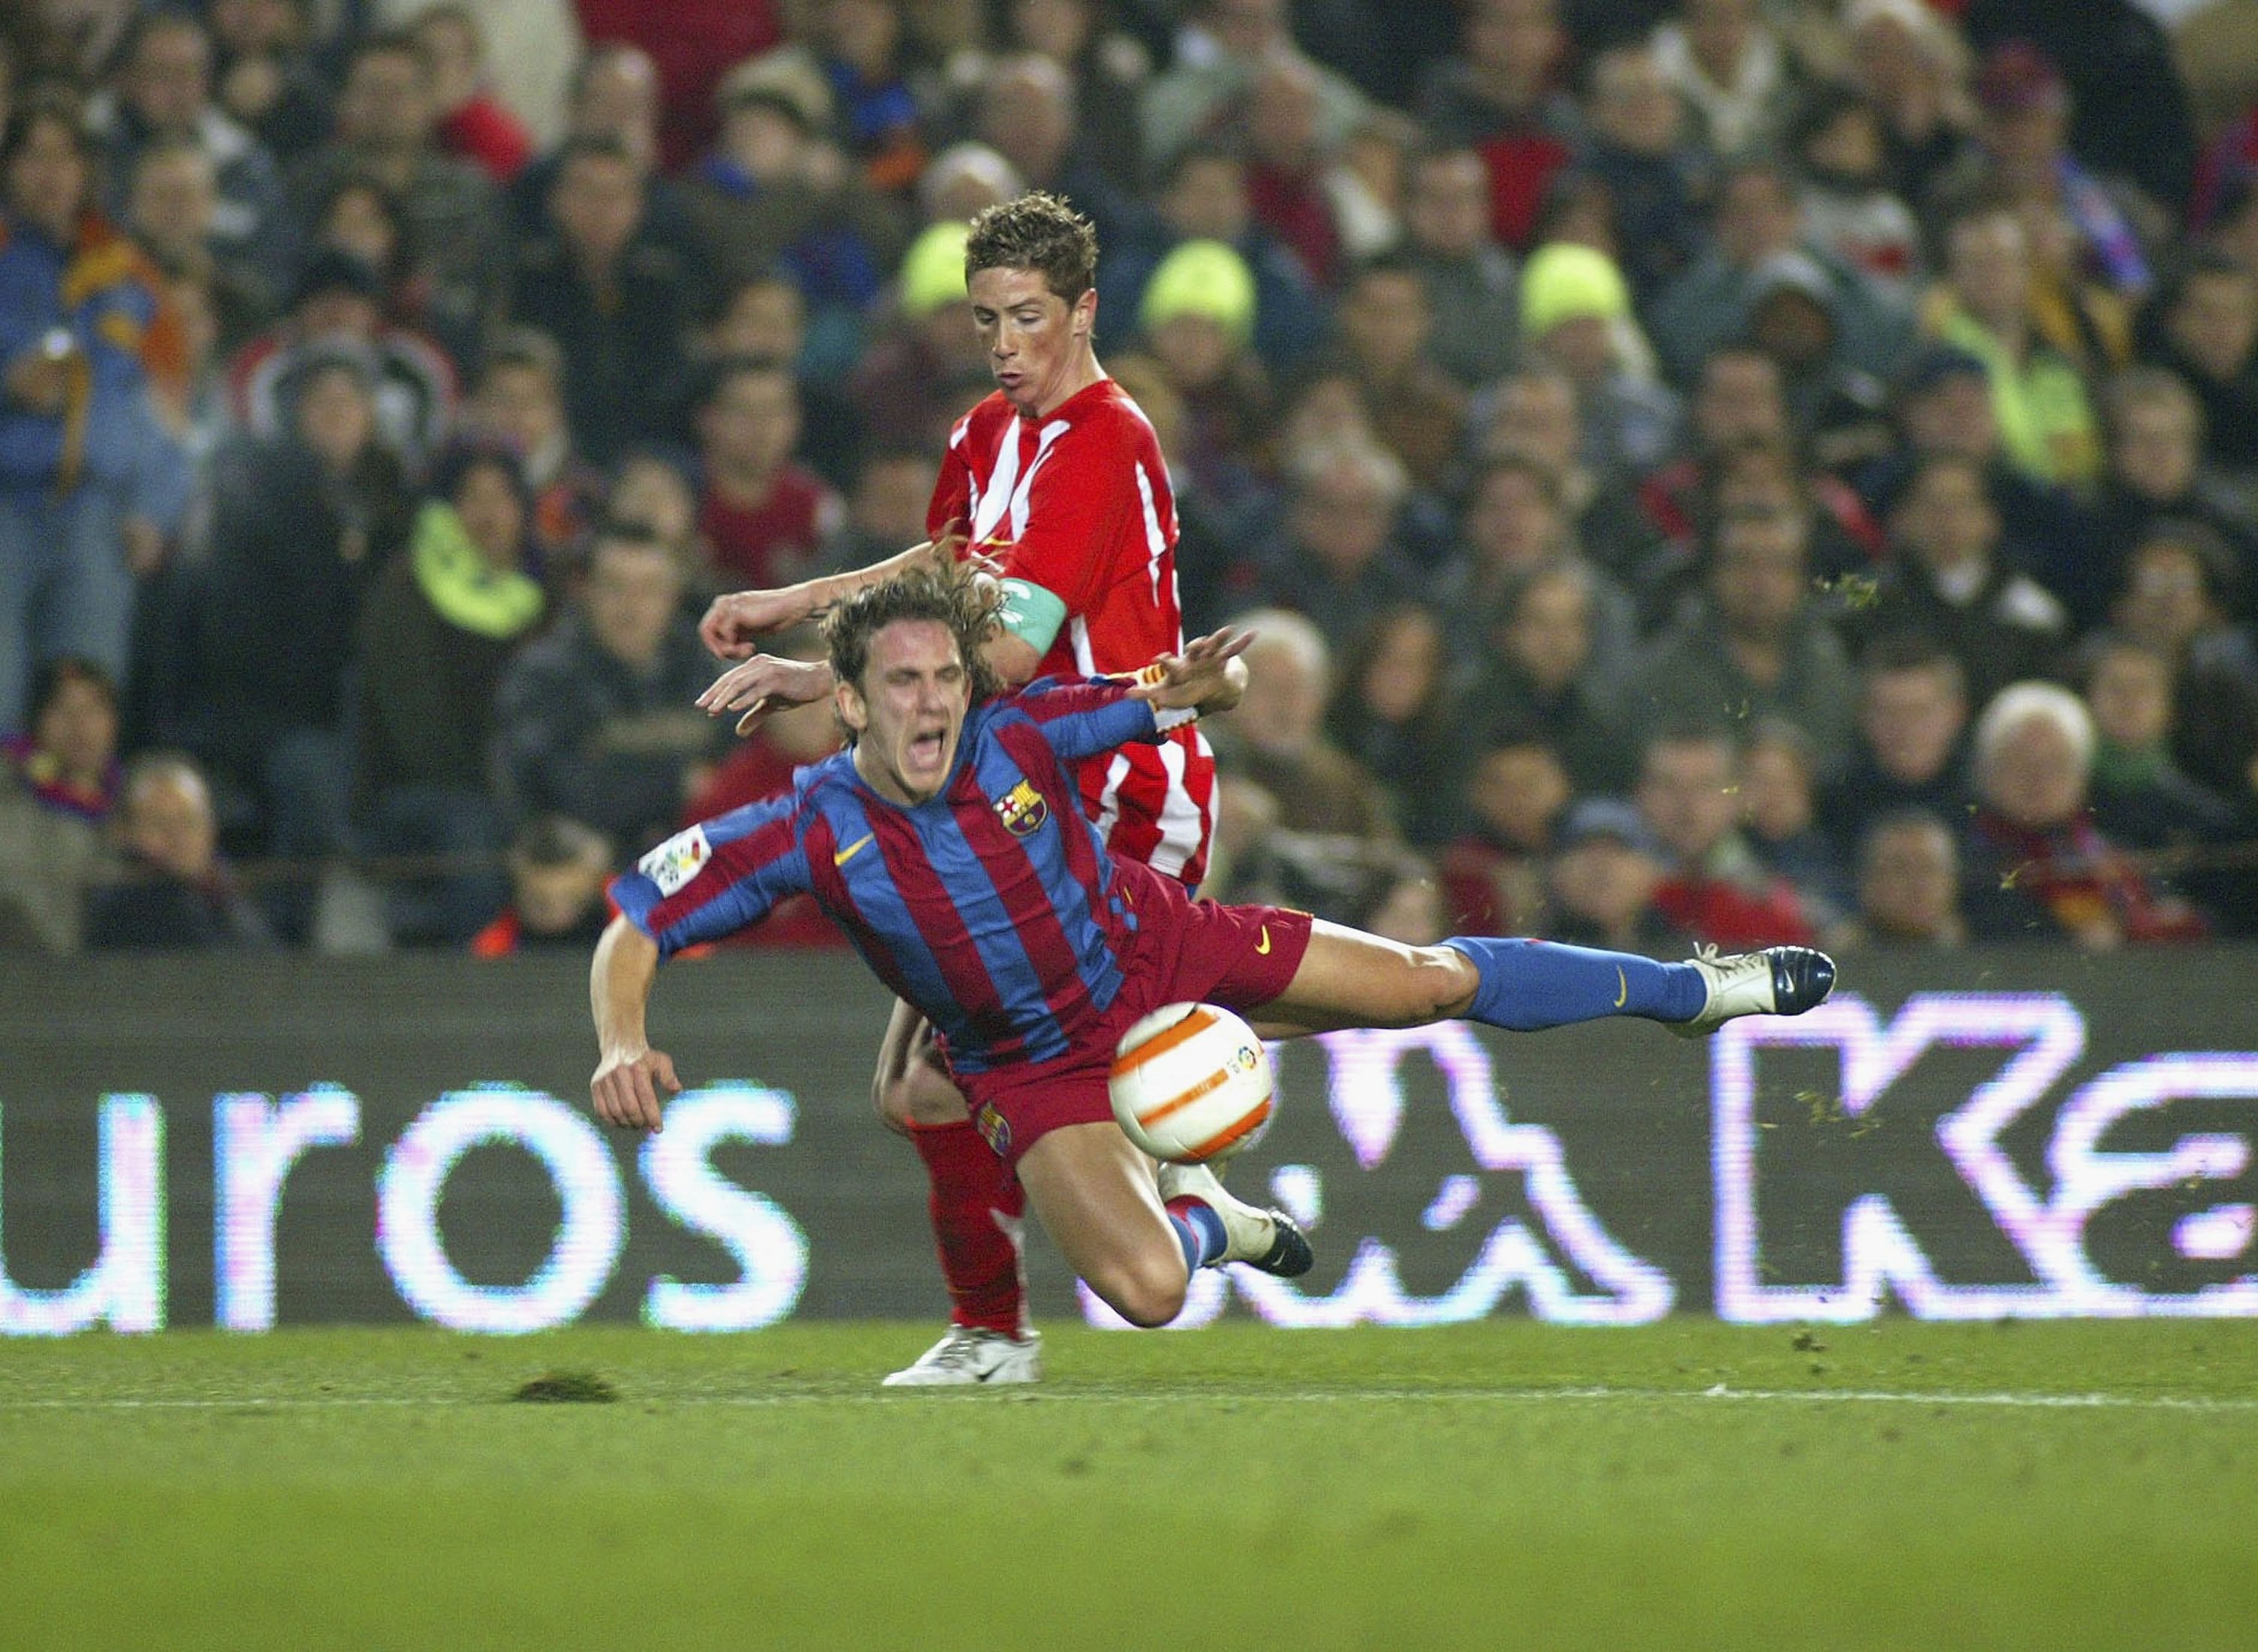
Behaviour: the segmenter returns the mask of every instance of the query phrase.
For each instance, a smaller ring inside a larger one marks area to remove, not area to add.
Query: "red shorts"
[[[1007,1165],[1014,1165],[1034,1142],[1053,1130],[1069,1124],[1112,1122],[1108,1073],[1121,1036],[1140,1018],[1169,1003],[1208,1002],[1244,1014],[1282,996],[1290,983],[1309,944],[1313,920],[1308,912],[1267,905],[1228,905],[1193,898],[1176,881],[1154,873],[1142,879],[1125,879],[1125,891],[1140,924],[1113,1004],[1058,1058],[951,1075],[969,1103],[974,1124]]]

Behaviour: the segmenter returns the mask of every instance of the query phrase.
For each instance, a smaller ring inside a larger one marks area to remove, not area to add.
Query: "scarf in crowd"
[[[0,741],[0,753],[18,773],[26,789],[44,806],[98,825],[107,819],[115,808],[122,786],[122,769],[114,760],[110,763],[99,785],[92,788],[77,785],[63,775],[55,756],[40,749],[30,735],[16,735]]]
[[[2153,284],[2153,276],[2135,234],[2121,211],[2099,182],[2067,153],[2056,161],[2056,179],[2063,205],[2093,257],[2101,275],[2116,291],[2134,295],[2144,294]]]
[[[2042,829],[2024,828],[1985,808],[1976,816],[1977,833],[2001,854],[2006,884],[2024,893],[2046,911],[2066,932],[2084,930],[2098,919],[2108,919],[2128,941],[2198,939],[2205,929],[2200,918],[2181,904],[2162,898],[2134,863],[2102,835],[2086,811],[2063,826]]]
[[[413,570],[419,587],[441,617],[458,628],[504,642],[518,635],[539,620],[546,599],[539,582],[516,570],[496,571],[472,541],[453,507],[436,501],[425,505],[417,520],[412,547]]]

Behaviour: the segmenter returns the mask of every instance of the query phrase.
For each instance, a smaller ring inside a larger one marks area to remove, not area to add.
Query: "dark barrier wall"
[[[1938,1316],[2258,1313],[2251,1141],[2258,1119],[2258,953],[2177,950],[2089,960],[2038,952],[1850,960],[1837,1001],[1799,1021],[1742,1021],[1704,1045],[1633,1021],[1519,1037],[1452,1026],[1406,1034],[1349,1033],[1281,1051],[1281,1117],[1232,1170],[1233,1186],[1311,1218],[1320,1262],[1301,1282],[1204,1275],[1187,1317],[1252,1310],[1284,1323],[1422,1322],[1509,1312],[1599,1323],[1703,1310],[1737,1319],[1863,1319],[1886,1304]],[[941,1308],[914,1156],[870,1115],[866,1081],[886,1001],[850,956],[736,955],[671,967],[661,977],[653,1030],[692,1088],[649,1144],[600,1133],[586,1111],[593,1047],[583,961],[119,960],[0,964],[0,1333],[422,1318],[468,1329],[520,1330],[596,1316],[685,1329],[750,1328],[792,1315],[938,1316]],[[1076,1312],[1074,1284],[1038,1241],[1030,1257],[1039,1312]]]

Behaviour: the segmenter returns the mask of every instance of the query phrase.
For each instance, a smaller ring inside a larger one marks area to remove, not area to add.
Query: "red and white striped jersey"
[[[1110,379],[1101,379],[1040,420],[1023,419],[999,392],[988,396],[955,424],[928,511],[928,532],[937,535],[952,520],[968,524],[972,549],[1001,564],[1007,577],[1039,586],[1064,606],[1067,617],[1038,668],[1042,674],[1124,675],[1183,646],[1175,558],[1177,528],[1172,490],[1154,432],[1132,399]],[[1086,809],[1111,849],[1196,887],[1204,873],[1216,795],[1213,755],[1194,723],[1173,731],[1157,746],[1131,745],[1083,762],[1078,777]]]

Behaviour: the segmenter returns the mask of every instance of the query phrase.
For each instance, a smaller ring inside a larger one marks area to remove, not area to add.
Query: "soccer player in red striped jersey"
[[[986,210],[970,225],[966,249],[967,288],[998,388],[955,425],[928,511],[928,532],[992,569],[1003,584],[1003,627],[984,649],[987,663],[1006,684],[1047,674],[1128,673],[1183,646],[1174,556],[1177,528],[1170,481],[1152,429],[1134,403],[1103,371],[1094,353],[1096,239],[1090,225],[1055,197],[1036,192]],[[906,1004],[898,1005],[883,1047],[875,1093],[882,1118],[911,1138],[929,1172],[931,1215],[953,1308],[949,1333],[889,1382],[908,1384],[1033,1380],[1039,1374],[1039,1339],[1027,1322],[1019,1240],[1025,1193],[973,1131],[962,1096],[928,1054],[929,1030]],[[1111,849],[1196,888],[1204,871],[1214,809],[1214,760],[1194,725],[1160,741],[1100,753],[1081,762],[1076,776],[1085,809]],[[872,567],[774,592],[742,592],[716,599],[701,630],[716,654],[741,660],[699,702],[716,714],[829,693],[827,667],[802,667],[752,653],[758,640],[932,555],[921,546]]]
[[[1172,490],[1155,435],[1141,411],[1114,380],[1101,376],[1033,417],[1022,413],[1013,397],[1019,372],[1011,366],[998,372],[1002,386],[955,425],[928,514],[928,532],[939,539],[952,522],[965,524],[971,552],[1000,566],[1006,630],[1030,645],[1048,639],[1033,668],[1038,674],[1099,675],[1132,672],[1183,644],[1174,553],[1177,533]],[[1194,724],[1158,745],[1128,748],[1083,767],[1081,777],[1086,807],[1111,848],[1196,887],[1204,875],[1214,799],[1214,758]],[[1027,283],[982,281],[998,303],[1028,302]]]

